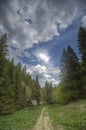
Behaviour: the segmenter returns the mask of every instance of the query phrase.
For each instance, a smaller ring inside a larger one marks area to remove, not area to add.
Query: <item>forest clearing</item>
[[[45,83],[44,87],[41,87],[39,80],[39,76],[37,74],[34,79],[27,70],[27,66],[26,65],[22,67],[21,63],[19,62],[16,66],[13,58],[11,61],[6,57],[8,52],[8,47],[6,43],[7,39],[7,35],[5,34],[1,36],[0,43],[0,61],[1,59],[0,66],[0,130],[86,130],[86,53],[83,53],[82,60],[80,63],[76,54],[73,49],[69,46],[68,45],[67,49],[63,49],[62,59],[61,66],[61,74],[60,72],[61,79],[60,83],[56,86],[51,85],[53,83],[46,80]],[[86,29],[81,27],[79,31],[79,46],[81,46],[83,35],[86,39]]]
[[[0,0],[0,130],[86,130],[86,0]]]
[[[18,111],[11,115],[7,116],[0,117],[0,130],[86,130],[86,100],[80,100],[80,101],[73,103],[71,103],[67,105],[58,105],[60,104],[53,105],[49,105],[36,107],[36,105],[33,109],[25,108],[24,110]]]

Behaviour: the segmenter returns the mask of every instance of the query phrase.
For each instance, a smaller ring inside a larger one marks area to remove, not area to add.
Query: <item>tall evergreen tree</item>
[[[0,39],[0,115],[2,115],[6,114],[11,113],[10,108],[12,106],[9,106],[10,102],[10,97],[8,93],[9,89],[8,85],[10,84],[10,81],[8,77],[8,64],[9,66],[7,59],[6,58],[7,52],[8,54],[7,43],[7,38],[6,34],[5,34],[1,36]]]
[[[6,60],[6,56],[8,52],[7,47],[7,38],[6,34],[5,34],[1,36],[0,39],[0,80],[3,76],[5,67]]]
[[[82,90],[80,82],[80,67],[77,56],[76,54],[70,46],[68,46],[66,53],[65,52],[64,50],[63,53],[63,57],[64,55],[64,60],[62,60],[63,62],[62,72],[62,76],[64,80],[63,79],[64,86],[63,84],[64,88],[63,86],[64,91],[68,92],[69,90],[70,92],[70,99],[68,100],[75,100],[79,98],[80,94],[80,93]],[[64,54],[65,54],[66,54],[65,56]],[[64,74],[65,73],[67,74]]]
[[[53,94],[52,96],[53,89],[52,84],[47,82],[48,81],[46,81],[44,89],[44,100],[46,103],[51,104],[53,101],[53,96],[52,98]]]
[[[36,79],[36,85],[35,83],[36,87],[36,92],[37,96],[36,97],[38,104],[40,103],[40,86],[38,76],[37,74]]]
[[[39,105],[40,102],[40,95],[41,97],[40,90],[40,86],[38,78],[38,75],[37,75],[35,80],[33,80],[32,93],[32,99],[36,100]]]
[[[14,65],[14,61],[12,58],[12,61],[9,61],[7,58],[8,51],[6,41],[7,43],[7,39],[6,34],[5,34],[0,37],[0,115],[4,115],[12,113],[16,110],[22,109],[23,108],[27,106],[27,102],[28,104],[31,100],[32,99],[37,100],[37,101],[39,105],[40,99],[40,86],[38,76],[35,77],[37,78],[33,80],[31,77],[32,76],[28,74],[26,70],[27,70],[26,66],[23,67],[25,68],[22,68],[20,62],[18,65]],[[32,96],[31,94],[32,91]]]
[[[86,66],[86,28],[80,27],[78,35],[78,43],[79,51],[82,57],[82,64],[85,64]]]
[[[80,27],[78,35],[78,43],[79,51],[81,55],[81,76],[82,86],[84,87],[84,91],[83,96],[86,97],[86,28],[82,27]]]
[[[15,101],[16,109],[21,109],[22,107],[21,94],[22,94],[21,87],[21,81],[20,72],[18,67],[16,67],[15,78]]]
[[[61,80],[62,82],[66,82],[67,72],[67,54],[66,49],[63,49],[63,51],[61,59],[61,73],[60,77],[61,75]]]

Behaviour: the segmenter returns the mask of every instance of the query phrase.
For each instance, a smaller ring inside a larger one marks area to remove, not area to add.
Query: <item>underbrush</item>
[[[59,129],[64,130],[86,130],[86,100],[82,100],[77,102],[76,102],[68,104],[69,105],[52,105],[48,106],[48,111],[52,121],[53,126],[55,130],[61,130]]]
[[[0,119],[0,130],[27,130],[33,127],[36,122],[38,117],[40,114],[42,107],[40,106],[35,106],[37,107],[33,107],[33,109],[26,108],[22,110],[18,111],[11,115],[5,116],[1,116]]]

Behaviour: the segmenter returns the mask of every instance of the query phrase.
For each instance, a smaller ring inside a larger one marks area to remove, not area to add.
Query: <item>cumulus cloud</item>
[[[48,49],[44,48],[40,49],[37,49],[33,54],[37,59],[37,60],[43,64],[49,64],[49,63],[51,59],[50,55],[49,54]]]
[[[82,26],[86,27],[86,15],[84,16],[83,17],[81,21],[82,23]]]
[[[43,53],[39,53],[38,56],[40,59],[47,63],[49,63],[50,58],[47,54]]]
[[[35,78],[37,74],[39,76],[39,80],[42,87],[43,85],[44,87],[45,81],[52,82],[52,83],[54,86],[58,84],[60,81],[59,77],[60,73],[60,69],[57,67],[52,67],[54,66],[51,67],[50,65],[50,67],[39,64],[35,66],[27,66],[27,72],[29,72],[31,74],[33,78]]]
[[[85,0],[79,1],[81,0],[73,0],[75,1],[69,0],[20,0],[0,0],[0,33],[3,33],[5,30],[8,34],[9,38],[9,43],[15,45],[13,46],[17,46],[19,48],[29,48],[33,46],[33,44],[36,44],[40,42],[45,41],[51,40],[54,36],[58,36],[60,35],[58,29],[58,28],[63,29],[67,28],[73,21],[74,20],[81,15],[84,8],[85,8],[86,2]]]
[[[37,71],[39,74],[48,72],[47,71],[47,70],[46,66],[43,66],[39,64],[35,66],[27,66],[27,72],[30,72],[31,74],[35,72],[35,75]]]

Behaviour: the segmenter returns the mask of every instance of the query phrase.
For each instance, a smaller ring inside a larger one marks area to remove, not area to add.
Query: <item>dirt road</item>
[[[53,130],[53,128],[48,114],[47,109],[45,106],[44,108],[43,108],[41,113],[35,126],[32,130]]]

